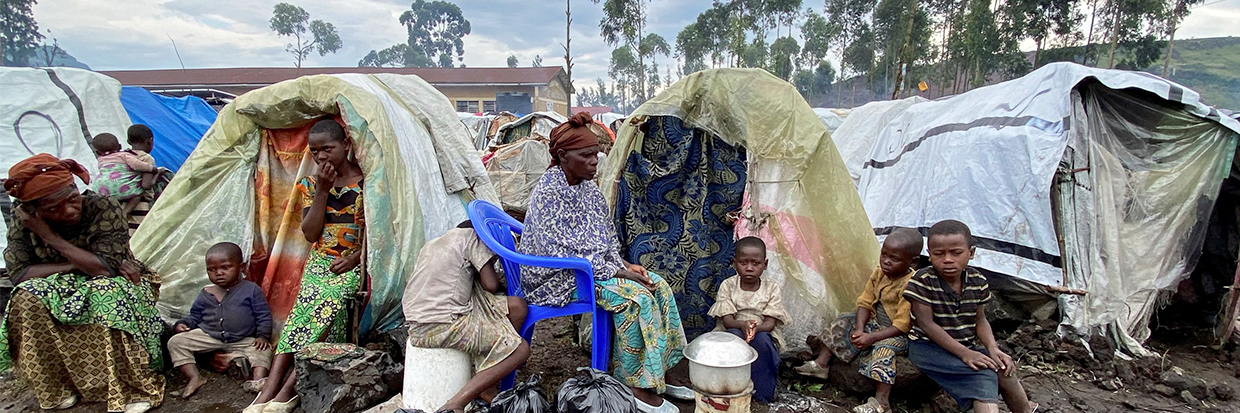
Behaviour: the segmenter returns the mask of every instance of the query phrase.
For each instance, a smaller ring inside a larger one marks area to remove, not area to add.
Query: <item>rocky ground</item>
[[[1204,345],[1209,339],[1209,330],[1198,327],[1158,327],[1146,347],[1159,356],[1133,360],[1115,358],[1106,340],[1096,339],[1088,343],[1098,357],[1091,357],[1085,346],[1058,339],[1051,322],[1041,324],[1024,324],[1000,336],[1002,344],[1018,362],[1023,381],[1033,400],[1041,404],[1043,412],[1240,412],[1240,399],[1235,396],[1240,387],[1234,366],[1240,366],[1240,352],[1214,350]],[[781,379],[781,400],[772,406],[754,405],[754,413],[844,413],[865,400],[866,384],[850,373],[850,366],[836,365],[828,382],[804,379],[786,373]],[[521,381],[533,372],[542,375],[541,388],[552,399],[561,384],[576,373],[576,367],[588,365],[588,353],[574,346],[567,318],[541,323],[535,333],[533,359],[519,375]],[[209,372],[210,381],[192,398],[186,401],[170,395],[156,412],[237,412],[251,401],[254,395],[241,390],[239,381]],[[901,384],[894,401],[897,412],[954,412],[954,404],[925,380]],[[0,384],[0,413],[38,411],[33,396],[19,380],[2,380]],[[65,412],[103,412],[103,403],[81,404]],[[170,371],[168,389],[175,390],[184,385],[184,379]],[[680,403],[681,412],[688,413],[694,410],[691,403]],[[785,373],[799,361],[785,360]],[[391,344],[379,344],[381,348],[391,349]]]

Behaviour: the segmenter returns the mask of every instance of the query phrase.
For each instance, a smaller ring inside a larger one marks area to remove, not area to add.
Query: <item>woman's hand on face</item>
[[[37,213],[28,212],[25,206],[17,208],[14,212],[16,219],[26,228],[33,232],[41,238],[47,238],[48,235],[53,233],[50,227]]]
[[[319,169],[316,175],[317,185],[322,188],[329,188],[333,187],[335,181],[338,176],[334,166],[329,163],[324,163],[319,165]]]

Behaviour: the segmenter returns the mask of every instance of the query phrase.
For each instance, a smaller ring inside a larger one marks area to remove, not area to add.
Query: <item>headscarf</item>
[[[89,173],[86,168],[71,159],[60,159],[45,152],[20,161],[9,169],[9,178],[3,181],[5,192],[23,202],[33,201],[52,194],[72,184],[74,174],[80,178],[89,185],[90,179]]]
[[[553,128],[550,134],[550,146],[549,150],[552,158],[552,166],[559,165],[559,160],[556,155],[561,150],[570,151],[599,146],[599,141],[596,134],[588,127],[594,122],[588,112],[578,112],[568,119],[568,121]]]

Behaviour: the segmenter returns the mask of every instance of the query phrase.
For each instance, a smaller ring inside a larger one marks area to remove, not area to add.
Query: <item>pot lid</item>
[[[730,333],[724,332],[711,332],[702,335],[688,344],[683,353],[685,357],[694,362],[705,366],[723,368],[745,366],[755,361],[758,356],[757,352],[747,343],[742,339]]]

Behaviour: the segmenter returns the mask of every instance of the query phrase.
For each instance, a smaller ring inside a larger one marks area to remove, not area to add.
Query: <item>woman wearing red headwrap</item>
[[[688,388],[667,383],[666,372],[683,359],[682,351],[686,341],[677,306],[670,286],[659,276],[638,265],[627,263],[620,256],[618,239],[609,210],[594,179],[598,165],[599,141],[588,125],[594,123],[587,113],[578,113],[551,131],[550,147],[553,163],[532,191],[519,251],[529,255],[556,257],[580,257],[591,261],[594,270],[597,304],[613,314],[617,352],[612,350],[613,375],[632,389],[639,409],[644,412],[674,413],[678,408],[660,397],[660,393],[683,399],[693,399],[693,393]],[[531,305],[562,306],[574,300],[575,286],[573,271],[536,267],[523,267],[521,284]]]
[[[41,153],[13,165],[3,186],[8,194],[17,199],[4,256],[8,275],[16,286],[5,318],[0,321],[0,374],[15,366],[32,387],[43,409],[68,409],[79,401],[106,401],[108,411],[144,412],[162,403],[165,378],[156,372],[162,364],[159,336],[164,327],[154,307],[160,277],[134,258],[130,249],[127,221],[118,201],[91,192],[79,193],[74,176],[89,184],[88,171],[76,162]]]

